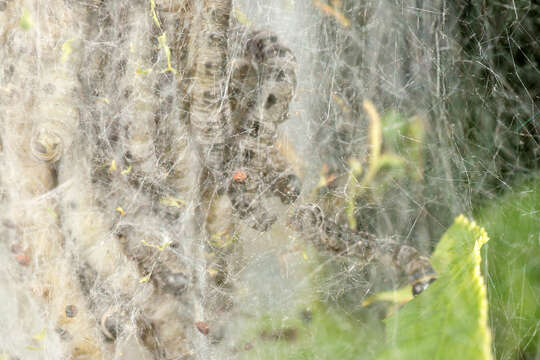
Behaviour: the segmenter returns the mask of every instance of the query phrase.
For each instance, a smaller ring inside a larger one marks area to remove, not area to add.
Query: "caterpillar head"
[[[434,276],[430,276],[419,280],[412,284],[412,292],[413,296],[416,296],[420,294],[426,290],[436,279],[436,277]]]
[[[273,191],[275,195],[279,197],[282,203],[286,204],[290,204],[296,201],[300,195],[302,184],[298,176],[294,174],[289,174],[278,178],[273,187]]]

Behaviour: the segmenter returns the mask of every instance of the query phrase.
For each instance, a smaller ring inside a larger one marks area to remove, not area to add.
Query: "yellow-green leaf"
[[[491,336],[487,321],[488,307],[485,284],[480,270],[481,260],[480,249],[488,240],[485,230],[460,215],[442,238],[431,259],[434,268],[438,274],[438,279],[422,294],[408,303],[399,311],[387,319],[387,340],[390,345],[379,355],[377,359],[454,359],[458,356],[460,360],[491,360]]]

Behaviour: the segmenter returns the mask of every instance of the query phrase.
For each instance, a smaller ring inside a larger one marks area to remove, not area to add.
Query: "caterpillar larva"
[[[295,66],[296,62],[290,50],[279,43],[276,35],[266,31],[253,31],[246,38],[242,53],[243,58],[233,61],[230,88],[233,113],[233,122],[235,131],[234,144],[231,148],[231,165],[233,178],[229,187],[229,195],[236,210],[240,217],[248,220],[251,226],[260,231],[266,231],[276,219],[275,215],[270,215],[263,204],[266,194],[272,193],[280,198],[284,204],[288,204],[296,200],[300,191],[300,180],[290,169],[284,158],[274,146],[277,136],[277,126],[287,118],[289,104],[293,97],[296,84]],[[234,178],[235,174],[243,174],[244,176]]]
[[[86,157],[84,146],[80,146],[60,162],[58,173],[60,182],[69,184],[66,188],[62,197],[61,216],[63,230],[68,236],[66,243],[79,269],[78,276],[92,312],[101,325],[104,336],[108,339],[115,340],[118,346],[141,332],[138,324],[143,322],[144,316],[141,311],[141,305],[145,303],[154,290],[151,283],[141,283],[138,268],[124,253],[121,245],[116,239],[113,229],[115,218],[121,216],[111,205],[103,207],[102,194],[91,181],[89,161]],[[134,323],[131,319],[137,319]]]
[[[298,196],[287,165],[273,146],[277,125],[284,120],[293,89],[294,68],[287,50],[280,64],[269,49],[280,49],[277,44],[259,48],[244,44],[250,54],[243,59],[254,76],[239,86],[246,90],[234,95],[237,110],[235,130],[239,141],[231,140],[233,128],[229,106],[228,54],[230,1],[101,1],[68,3],[57,0],[50,2],[0,2],[1,20],[7,24],[0,35],[8,46],[0,51],[2,59],[1,135],[4,151],[2,181],[9,189],[8,214],[16,229],[21,229],[34,252],[31,264],[36,283],[47,284],[51,318],[58,324],[58,334],[73,357],[97,358],[126,350],[140,338],[156,358],[174,358],[186,355],[190,336],[186,326],[217,309],[238,263],[230,258],[236,253],[232,205],[251,226],[264,231],[276,220],[262,205],[266,194],[275,194],[287,203]],[[199,153],[200,163],[216,182],[199,192],[197,161],[191,156],[189,126]],[[196,228],[194,204],[205,210],[204,228]],[[247,150],[266,158],[242,158],[238,145],[243,138]],[[189,64],[184,55],[189,47],[195,60]],[[227,165],[232,157],[240,162],[233,169]],[[215,280],[209,287],[206,276]],[[229,192],[222,190],[232,181]],[[205,242],[198,240],[207,231]],[[188,74],[182,73],[187,67],[193,70]]]
[[[277,42],[277,36],[265,31],[252,33],[246,45],[245,55],[256,68],[259,79],[259,86],[256,101],[247,113],[242,126],[244,134],[239,141],[239,150],[249,163],[259,171],[273,165],[268,163],[267,152],[275,143],[277,126],[287,118],[289,104],[292,99],[296,85],[296,77],[295,73],[296,61],[290,50]]]
[[[143,334],[145,321],[141,306],[153,292],[153,284],[139,282],[140,276],[136,264],[124,255],[121,244],[116,241],[113,230],[115,221],[130,205],[125,202],[126,194],[132,194],[121,171],[127,168],[122,158],[115,155],[128,153],[132,155],[130,159],[139,172],[152,172],[154,160],[145,161],[153,156],[152,124],[154,108],[151,86],[137,82],[137,61],[148,61],[149,55],[143,51],[150,48],[150,35],[137,34],[137,55],[131,53],[129,43],[134,41],[132,32],[149,17],[144,2],[123,2],[105,1],[92,7],[88,27],[92,41],[85,42],[85,65],[94,70],[91,77],[83,79],[84,91],[92,95],[84,97],[92,111],[84,112],[80,127],[76,132],[76,142],[69,153],[65,154],[58,164],[58,181],[66,186],[61,199],[61,216],[62,228],[67,237],[66,245],[74,260],[74,264],[88,304],[105,338],[114,342],[115,349],[121,349]],[[112,69],[115,75],[106,72]],[[132,114],[139,112],[141,117]]]
[[[186,201],[188,192],[193,189],[197,179],[193,174],[194,163],[189,138],[189,133],[187,105],[187,91],[184,78],[187,65],[186,56],[189,32],[189,14],[186,10],[187,1],[163,1],[158,13],[163,34],[167,34],[166,40],[171,52],[170,60],[175,72],[161,70],[157,79],[156,92],[159,106],[157,113],[155,145],[158,156],[159,165],[164,173],[166,186],[172,190],[171,196],[180,198]],[[158,69],[166,69],[168,59],[164,52],[160,51],[157,65]]]
[[[185,63],[181,53],[185,51],[187,14],[183,11],[188,2],[178,1],[157,2],[147,1],[149,12],[141,13],[141,17],[150,14],[145,21],[151,19],[155,36],[147,39],[159,43],[159,51],[153,54],[155,61],[152,70],[155,79],[153,99],[154,103],[151,122],[155,127],[151,140],[155,156],[154,170],[157,175],[147,171],[130,185],[142,192],[134,199],[131,195],[135,189],[119,194],[118,199],[129,205],[129,210],[119,218],[114,231],[125,255],[137,265],[140,277],[139,282],[155,285],[152,298],[139,306],[152,331],[145,332],[144,343],[153,350],[157,358],[180,358],[189,353],[188,335],[190,327],[194,322],[194,302],[198,301],[192,278],[192,272],[200,270],[190,251],[190,226],[192,214],[186,210],[194,200],[197,178],[189,144],[188,129],[183,110],[185,93],[182,85],[178,80],[182,79]],[[132,179],[134,174],[128,173],[126,177]],[[150,43],[142,46],[153,47]],[[131,170],[137,172],[134,165]]]
[[[58,160],[68,149],[73,138],[73,129],[77,126],[78,112],[74,104],[78,91],[77,73],[80,60],[78,48],[81,39],[82,29],[78,20],[85,17],[85,9],[77,4],[67,5],[60,1],[45,2],[22,1],[7,3],[1,16],[5,31],[2,35],[5,41],[1,54],[3,92],[1,103],[2,121],[1,135],[4,151],[2,169],[4,186],[9,187],[6,218],[4,223],[15,229],[15,248],[27,251],[29,272],[25,280],[28,291],[35,290],[46,309],[48,322],[53,326],[50,341],[59,335],[66,356],[76,358],[100,358],[100,339],[84,301],[84,297],[64,252],[62,235],[58,225],[56,177],[51,162]],[[76,313],[71,306],[74,302],[79,303]]]
[[[230,119],[230,108],[227,93],[226,64],[227,43],[229,28],[229,21],[231,10],[231,0],[220,0],[216,1],[204,0],[197,4],[192,33],[190,48],[197,49],[193,65],[193,78],[190,91],[191,96],[190,119],[192,133],[200,148],[199,151],[204,165],[214,178],[221,178],[227,157],[226,152],[226,145],[232,130]]]
[[[290,223],[292,227],[315,245],[318,249],[335,253],[341,256],[349,257],[354,261],[358,261],[362,263],[368,263],[374,260],[382,261],[385,255],[390,255],[392,259],[392,265],[407,276],[412,288],[413,296],[422,293],[437,277],[428,258],[422,255],[413,247],[401,244],[389,239],[378,239],[373,235],[366,232],[353,231],[340,225],[325,217],[320,207],[314,204],[305,204],[298,207],[290,219]]]
[[[190,168],[187,144],[187,132],[178,129],[178,111],[172,111],[177,97],[173,71],[165,71],[174,65],[175,55],[149,50],[157,46],[156,38],[161,36],[156,28],[153,17],[159,21],[160,9],[148,1],[134,3],[109,1],[101,3],[96,10],[96,20],[110,19],[101,26],[106,30],[97,35],[100,42],[96,42],[100,56],[90,56],[90,63],[97,68],[94,74],[104,74],[90,80],[98,111],[91,112],[81,130],[78,151],[70,160],[62,162],[59,173],[66,182],[70,177],[77,185],[73,192],[64,196],[66,232],[71,231],[70,243],[83,266],[79,272],[91,306],[105,337],[114,343],[116,349],[124,347],[134,338],[140,338],[156,358],[176,358],[186,354],[185,327],[193,323],[191,305],[184,297],[190,288],[191,270],[179,256],[178,241],[183,231],[177,224],[185,224],[183,208],[188,200],[183,194],[195,182],[184,174]],[[146,60],[153,59],[152,67],[134,67],[140,56]],[[145,23],[143,33],[135,34],[138,20]],[[148,82],[133,80],[132,76],[144,76]],[[160,22],[158,29],[171,28],[170,24]],[[89,132],[95,136],[86,141],[85,135]],[[140,46],[141,52],[133,51],[135,45]],[[158,136],[164,133],[168,134],[164,139]],[[73,164],[74,159],[79,159],[80,164]],[[129,41],[132,36],[140,42]],[[95,224],[92,228],[84,220]],[[176,35],[171,31],[173,43]],[[109,48],[108,43],[118,45]]]
[[[110,55],[111,80],[110,105],[118,122],[120,137],[120,149],[127,166],[131,167],[130,176],[146,177],[148,182],[159,177],[154,141],[156,127],[155,118],[158,107],[158,103],[154,91],[156,80],[162,70],[157,67],[155,61],[155,52],[159,51],[158,44],[159,30],[154,22],[150,13],[150,3],[146,1],[111,1],[106,4],[112,23],[110,28],[112,32],[112,38],[116,45]]]

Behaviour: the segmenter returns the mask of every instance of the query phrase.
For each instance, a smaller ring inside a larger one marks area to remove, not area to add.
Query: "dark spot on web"
[[[255,153],[253,151],[249,150],[244,150],[243,155],[243,157],[244,161],[248,162],[255,158]]]
[[[126,151],[126,153],[124,155],[124,159],[128,162],[132,162],[133,160],[133,156],[131,152],[130,151]]]
[[[68,305],[67,307],[66,305],[65,311],[66,317],[71,318],[73,318],[77,316],[78,310],[76,306],[74,305]]]
[[[271,107],[276,104],[277,100],[276,96],[274,94],[270,94],[267,98],[265,106],[265,109],[269,109]]]
[[[276,78],[277,81],[281,81],[285,80],[286,76],[284,71],[282,70],[280,70],[277,75]]]
[[[60,339],[64,341],[71,341],[73,338],[69,331],[59,327],[57,327],[56,329],[55,327],[55,332],[59,335]],[[10,359],[13,359],[13,357],[10,357]]]
[[[204,91],[203,96],[206,100],[212,100],[213,98],[212,92],[210,91]]]
[[[128,86],[124,89],[123,93],[123,97],[127,99],[129,99],[131,96],[134,90],[132,86]]]
[[[252,137],[258,137],[259,133],[260,126],[259,122],[254,122],[250,129],[249,130],[249,135]]]
[[[124,74],[126,70],[127,62],[127,60],[125,59],[123,59],[119,61],[117,65],[117,72],[120,74]]]

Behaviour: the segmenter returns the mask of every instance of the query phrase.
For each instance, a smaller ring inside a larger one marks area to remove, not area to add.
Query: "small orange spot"
[[[240,170],[238,170],[233,173],[233,180],[236,182],[243,182],[247,179],[247,175],[244,171]]]
[[[25,254],[17,254],[15,257],[16,261],[21,265],[23,265],[25,266],[29,264],[31,260],[29,256]]]
[[[326,185],[329,185],[334,182],[336,178],[335,174],[330,174],[326,179]]]
[[[205,322],[200,321],[195,323],[196,326],[199,331],[200,332],[204,335],[208,335],[210,330],[210,329],[207,323]]]
[[[327,163],[324,163],[321,168],[321,173],[323,174],[327,174],[329,170],[329,167]]]

